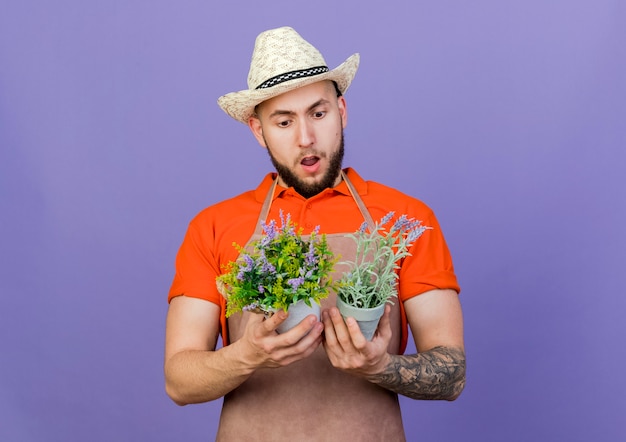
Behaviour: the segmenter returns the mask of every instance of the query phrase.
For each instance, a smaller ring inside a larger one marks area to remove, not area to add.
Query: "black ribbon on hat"
[[[302,78],[309,77],[322,74],[328,72],[329,68],[326,66],[317,66],[319,67],[308,68],[310,69],[298,70],[289,72],[273,77],[263,82],[263,83],[256,87],[256,89],[264,89],[272,87],[276,85],[290,80]]]

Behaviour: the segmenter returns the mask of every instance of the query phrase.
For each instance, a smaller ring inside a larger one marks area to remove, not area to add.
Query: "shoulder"
[[[382,198],[389,200],[394,204],[399,204],[418,207],[424,210],[430,210],[429,206],[421,200],[415,197],[397,189],[375,181],[366,181],[369,195],[373,198],[381,199]]]
[[[237,219],[241,220],[243,216],[247,213],[254,219],[255,208],[254,199],[250,194],[254,191],[249,191],[232,198],[214,204],[203,209],[192,218],[189,224],[189,229],[192,231],[200,232],[204,235],[210,234],[212,236],[216,236],[228,226],[233,220]],[[256,205],[257,211],[260,205]]]
[[[433,211],[426,203],[415,197],[397,189],[376,181],[364,180],[353,170],[349,170],[348,175],[353,182],[365,204],[370,211],[374,219],[380,219],[392,210],[398,215],[405,214],[408,216],[423,220],[433,217]]]
[[[198,223],[205,222],[212,219],[230,218],[246,206],[254,206],[256,202],[254,195],[255,191],[253,190],[249,190],[231,198],[213,204],[203,209],[192,219],[192,223]]]
[[[236,219],[245,220],[249,217],[256,219],[262,205],[264,197],[270,187],[273,178],[271,174],[267,174],[258,187],[244,192],[225,200],[220,201],[201,210],[191,221],[190,226],[222,226],[226,224],[230,224]]]

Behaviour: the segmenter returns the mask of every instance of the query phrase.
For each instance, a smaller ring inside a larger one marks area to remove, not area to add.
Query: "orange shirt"
[[[222,334],[225,334],[224,300],[217,290],[215,280],[223,271],[224,266],[237,259],[238,253],[233,244],[245,245],[254,231],[263,202],[276,175],[268,174],[257,188],[204,209],[191,222],[177,256],[175,276],[169,293],[168,302],[175,296],[183,295],[203,299],[222,306]],[[434,229],[425,231],[411,248],[411,256],[404,259],[400,272],[398,295],[401,302],[431,289],[451,289],[460,292],[454,271],[451,257],[438,223],[431,209],[420,201],[389,187],[370,181],[364,181],[354,170],[347,168],[346,172],[374,220],[378,221],[390,211],[395,211],[395,217],[405,214]],[[309,199],[305,199],[290,188],[277,187],[267,220],[279,220],[279,210],[290,214],[293,221],[308,234],[319,225],[321,233],[353,233],[362,225],[363,217],[343,180],[337,187],[328,189]],[[403,335],[402,342],[406,344],[406,318],[403,318]]]

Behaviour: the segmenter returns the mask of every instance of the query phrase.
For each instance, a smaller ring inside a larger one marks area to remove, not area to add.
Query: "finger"
[[[384,312],[379,322],[375,338],[376,337],[379,336],[383,338],[390,338],[391,332],[391,323],[390,319],[391,315],[391,306],[386,304]]]
[[[285,311],[279,310],[266,319],[263,324],[265,329],[268,333],[270,332],[274,332],[279,325],[284,322],[288,315]]]
[[[368,341],[363,334],[359,326],[357,321],[351,317],[345,318],[345,324],[346,324],[352,346],[358,350],[362,350],[366,346]]]
[[[294,346],[296,351],[303,354],[305,357],[312,353],[320,344],[322,341],[322,333],[324,329],[324,325],[315,318],[311,322],[312,325],[305,330],[304,334],[298,334],[298,340]]]
[[[315,351],[322,341],[323,324],[317,320],[316,316],[310,315],[299,324],[288,331],[277,335],[273,338],[277,345],[274,356],[283,365],[288,364],[306,358]]]
[[[351,336],[345,321],[343,317],[339,311],[336,307],[332,307],[328,312],[332,323],[337,341],[344,351],[347,351],[352,348],[352,343]],[[348,320],[353,322],[356,324],[355,318],[347,318]]]
[[[322,313],[322,321],[324,325],[324,334],[325,348],[327,343],[329,345],[332,347],[338,345],[333,323],[330,317],[328,310],[324,310]]]
[[[319,322],[319,318],[315,315],[308,315],[299,323],[287,331],[279,333],[286,338],[285,342],[289,345],[294,345],[305,337],[312,333],[320,335],[323,329],[323,325]]]
[[[301,350],[285,356],[285,357],[282,361],[282,365],[287,365],[292,363],[306,358],[312,354],[319,346],[322,342],[321,331],[314,340],[310,334],[304,339],[300,341],[296,346]],[[317,325],[322,329],[321,323]],[[313,339],[309,344],[309,339]]]

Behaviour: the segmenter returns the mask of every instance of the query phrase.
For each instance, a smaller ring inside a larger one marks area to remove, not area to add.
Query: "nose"
[[[299,121],[298,134],[298,143],[300,147],[305,148],[311,147],[315,142],[314,131],[312,123],[306,120]]]

